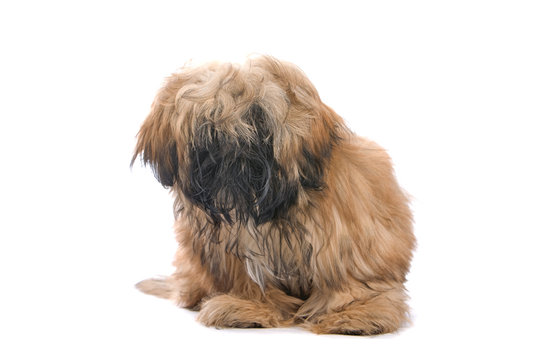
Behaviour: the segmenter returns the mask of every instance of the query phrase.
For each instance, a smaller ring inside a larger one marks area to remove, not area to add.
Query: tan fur
[[[169,78],[155,100],[151,112],[140,130],[135,156],[142,154],[144,160],[162,167],[165,172],[178,165],[178,179],[171,186],[176,196],[175,207],[177,211],[176,231],[179,247],[175,259],[176,273],[165,279],[146,280],[138,284],[140,291],[171,299],[180,306],[200,310],[199,319],[204,324],[219,327],[274,327],[298,324],[315,332],[366,335],[396,331],[407,319],[406,295],[404,286],[415,242],[407,198],[396,182],[389,157],[378,145],[352,134],[338,115],[321,101],[315,88],[297,67],[268,57],[258,57],[242,65],[214,63],[205,66],[185,69]],[[195,133],[209,124],[232,139],[252,139],[258,134],[243,119],[247,110],[255,101],[264,109],[272,133],[275,158],[293,182],[302,178],[307,159],[301,155],[306,151],[324,158],[324,153],[329,151],[324,170],[324,189],[316,191],[300,187],[297,202],[288,210],[287,221],[302,225],[306,231],[293,234],[290,246],[280,248],[278,220],[258,225],[254,223],[225,225],[217,230],[212,228],[204,211],[186,198],[179,184],[188,181],[189,150]],[[279,253],[279,264],[295,271],[281,276],[270,258]],[[178,156],[176,165],[165,155],[169,146],[174,146]],[[264,235],[271,241],[263,249],[255,234]],[[333,137],[339,139],[328,149]]]

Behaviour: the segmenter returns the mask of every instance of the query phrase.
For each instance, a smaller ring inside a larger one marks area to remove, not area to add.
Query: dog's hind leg
[[[174,263],[176,270],[172,275],[162,278],[154,278],[141,281],[135,286],[142,292],[159,297],[169,299],[179,306],[195,310],[199,308],[200,303],[202,299],[216,293],[213,276],[210,273],[201,263],[200,257],[193,254],[191,246],[180,243],[176,254]]]
[[[169,278],[152,278],[146,279],[141,281],[135,285],[137,289],[144,293],[166,299],[170,299],[172,294],[172,287],[169,281]]]

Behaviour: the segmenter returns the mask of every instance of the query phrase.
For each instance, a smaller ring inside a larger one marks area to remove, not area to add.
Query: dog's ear
[[[178,179],[179,159],[178,148],[178,144],[173,134],[172,128],[174,123],[178,121],[178,115],[175,109],[175,96],[179,86],[172,76],[159,92],[154,101],[150,112],[143,124],[137,136],[137,143],[131,163],[131,166],[139,155],[144,165],[150,165],[157,180],[165,187],[173,186]]]
[[[297,174],[302,187],[306,190],[319,190],[324,188],[324,174],[327,161],[331,155],[332,149],[345,129],[342,119],[330,108],[322,102],[316,89],[304,73],[297,67],[290,63],[280,61],[268,56],[254,60],[255,64],[263,68],[273,77],[273,81],[278,84],[285,92],[289,106],[287,115],[283,122],[283,126],[276,127],[276,133],[281,140],[276,148],[275,154],[280,164],[287,169],[288,173]]]

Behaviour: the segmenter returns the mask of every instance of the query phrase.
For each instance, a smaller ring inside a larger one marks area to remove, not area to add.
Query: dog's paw
[[[211,326],[219,328],[229,327],[242,328],[261,328],[278,327],[280,324],[280,318],[279,313],[266,304],[261,302],[242,299],[229,295],[218,295],[207,300],[202,303],[198,319],[202,323],[207,326]]]
[[[318,334],[332,334],[355,335],[365,336],[382,334],[383,333],[390,332],[394,329],[385,329],[382,325],[375,322],[365,321],[360,319],[350,318],[349,317],[345,318],[338,314],[333,314],[324,316],[314,323],[310,323],[307,327],[312,331]]]

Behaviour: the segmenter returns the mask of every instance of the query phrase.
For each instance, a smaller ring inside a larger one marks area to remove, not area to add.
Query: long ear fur
[[[176,93],[179,87],[174,77],[171,77],[160,91],[153,102],[151,110],[140,130],[137,136],[138,140],[131,163],[131,166],[139,155],[145,165],[150,165],[156,178],[163,186],[168,187],[173,186],[178,179],[179,162],[178,145],[173,136],[172,131],[172,127],[177,118],[174,101]]]
[[[324,186],[324,170],[333,148],[347,130],[342,119],[330,108],[322,102],[314,86],[300,69],[291,63],[284,62],[268,56],[264,56],[254,60],[255,66],[262,68],[267,73],[271,75],[273,81],[284,90],[288,99],[289,106],[287,114],[281,125],[275,129],[275,136],[278,138],[275,155],[279,163],[286,168],[287,173],[296,175],[304,190],[321,190]]]

